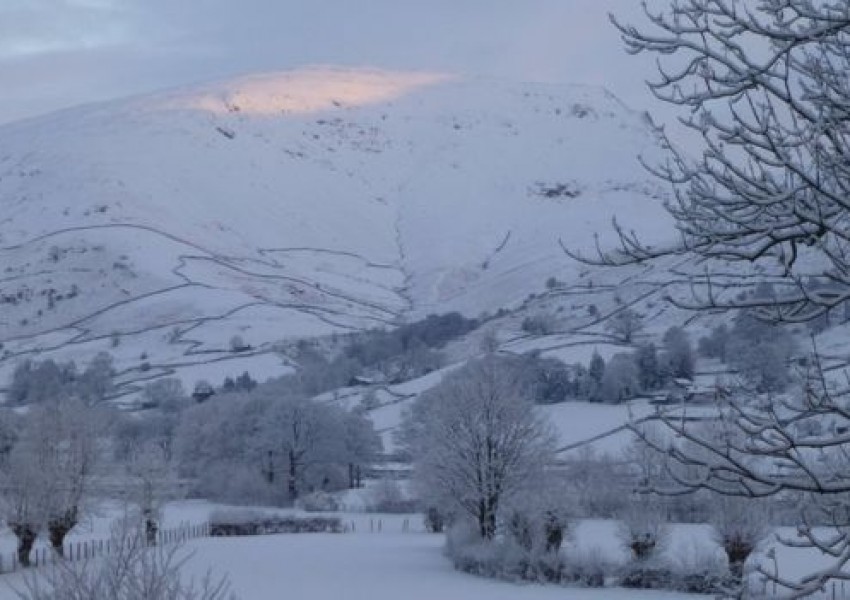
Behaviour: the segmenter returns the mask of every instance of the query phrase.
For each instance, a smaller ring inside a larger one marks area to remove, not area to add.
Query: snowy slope
[[[266,354],[277,341],[387,324],[433,312],[457,310],[473,315],[520,303],[553,275],[570,282],[583,268],[567,259],[557,242],[580,248],[592,244],[594,231],[609,235],[614,214],[655,241],[673,229],[661,206],[663,192],[636,161],[639,153],[652,160],[660,152],[651,124],[602,89],[466,80],[435,74],[315,68],[257,76],[70,110],[0,128],[0,340],[4,345],[0,381],[17,360],[39,350],[82,359],[99,350],[111,350],[124,370],[160,373],[233,357],[227,341],[237,333],[252,347],[247,356]],[[285,367],[275,358],[254,374],[261,378]]]

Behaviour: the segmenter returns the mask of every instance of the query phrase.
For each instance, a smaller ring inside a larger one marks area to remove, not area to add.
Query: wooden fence
[[[34,548],[30,555],[31,567],[39,567],[61,560],[72,562],[84,561],[111,554],[113,549],[111,539],[92,539],[66,542],[63,547],[63,557],[59,557],[52,547],[43,546]],[[162,546],[181,543],[198,538],[209,537],[210,533],[209,523],[183,525],[178,527],[160,530],[157,534],[157,545]],[[14,572],[23,568],[18,560],[16,552],[0,553],[0,574]]]

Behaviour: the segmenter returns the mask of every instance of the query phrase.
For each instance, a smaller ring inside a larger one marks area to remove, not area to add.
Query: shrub
[[[230,348],[231,352],[237,353],[246,351],[251,350],[251,345],[245,342],[243,338],[239,335],[235,335],[229,340]]]
[[[607,559],[601,548],[595,547],[586,551],[568,552],[566,559],[567,569],[566,574],[567,580],[571,583],[591,588],[599,588],[604,587],[607,579],[615,570],[613,563]]]
[[[326,492],[318,491],[300,497],[296,502],[296,507],[308,512],[335,512],[340,510],[340,505],[336,498],[332,495]]]
[[[340,533],[344,531],[341,520],[337,517],[303,517],[270,515],[261,511],[243,510],[237,511],[215,511],[210,518],[210,536],[216,537],[303,533]]]
[[[539,314],[534,316],[527,317],[522,321],[521,328],[524,332],[534,335],[548,335],[556,332],[557,329],[555,319],[550,315]]]
[[[661,566],[646,564],[631,563],[624,570],[619,579],[619,585],[626,588],[637,589],[671,589],[675,588],[675,577],[672,571],[668,568]]]
[[[606,330],[624,343],[631,343],[635,337],[644,327],[642,316],[630,308],[626,308],[612,315],[605,324]]]
[[[370,491],[370,501],[368,505],[369,510],[373,512],[405,514],[416,512],[418,505],[416,500],[405,497],[399,485],[396,481],[389,479],[383,479],[376,484]]]

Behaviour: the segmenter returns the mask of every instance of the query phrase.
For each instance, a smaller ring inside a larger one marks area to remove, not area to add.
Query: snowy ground
[[[550,599],[571,600],[586,599],[590,600],[667,598],[673,600],[696,597],[684,594],[667,594],[616,589],[594,590],[536,585],[519,585],[480,578],[457,572],[442,554],[443,536],[423,533],[420,516],[351,514],[345,516],[346,523],[355,523],[355,531],[345,534],[315,534],[206,539],[190,542],[186,548],[195,555],[186,568],[191,575],[201,577],[209,570],[228,574],[235,591],[242,600],[278,600],[282,597],[317,600],[346,598],[352,600],[377,600],[403,598],[411,600],[453,599],[524,600]],[[185,503],[170,507],[169,522],[193,521],[207,513],[213,506],[205,503]],[[15,597],[11,587],[21,580],[19,574],[0,576],[0,600],[11,600]],[[591,522],[587,534],[595,538],[598,526]],[[405,519],[409,521],[412,531],[402,532]],[[95,522],[93,532],[99,532],[105,523]],[[602,533],[610,534],[611,528],[602,523]],[[615,542],[609,537],[609,547]]]
[[[208,570],[229,576],[235,590],[243,600],[276,600],[283,596],[314,600],[407,598],[411,600],[439,598],[451,599],[526,600],[557,598],[564,600],[593,600],[665,598],[671,600],[706,597],[693,595],[652,591],[644,592],[612,588],[602,590],[499,582],[455,572],[442,553],[443,537],[424,533],[420,515],[393,515],[346,513],[340,515],[350,532],[344,534],[313,534],[204,539],[189,542],[186,549],[194,555],[187,567],[189,574],[200,577]],[[618,542],[615,522],[602,520],[587,520],[579,523],[566,549],[567,556],[596,554],[616,563],[622,563],[626,557]],[[666,558],[674,564],[689,564],[716,550],[707,527],[698,525],[676,525],[673,530]],[[203,522],[219,506],[203,501],[182,501],[167,506],[164,526]],[[798,577],[825,564],[817,554],[778,547],[777,554],[780,572],[787,577]],[[110,513],[105,510],[72,536],[77,540],[102,539],[108,530]],[[0,575],[0,600],[12,600],[15,596],[10,586],[20,581],[20,574]],[[13,548],[13,538],[6,532],[0,538],[0,549],[5,553]],[[834,599],[848,600],[850,593],[837,584]],[[752,591],[763,590],[762,584],[754,581]],[[824,597],[833,597],[831,586]]]
[[[377,600],[403,598],[410,600],[454,599],[523,600],[549,599],[574,600],[582,599],[595,600],[635,598],[689,598],[685,595],[613,590],[566,589],[554,586],[518,585],[479,578],[456,572],[441,554],[442,537],[419,533],[410,534],[390,533],[375,534],[360,533],[348,535],[279,536],[206,540],[193,545],[197,555],[190,569],[201,575],[206,568],[219,569],[225,564],[236,592],[249,600],[277,600],[283,596],[316,600]]]

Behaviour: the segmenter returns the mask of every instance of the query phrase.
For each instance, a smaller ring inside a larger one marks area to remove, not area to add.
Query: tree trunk
[[[48,520],[47,526],[49,539],[51,545],[53,549],[60,557],[64,557],[64,540],[67,535],[76,525],[78,520],[77,518],[78,512],[76,508],[71,508],[62,515]]]
[[[272,485],[274,482],[275,476],[273,456],[273,453],[270,449],[267,454],[267,466],[265,472],[265,476],[268,484]]]
[[[289,499],[295,501],[298,497],[297,470],[296,460],[293,452],[289,451],[289,463],[288,486]]]
[[[724,549],[727,555],[728,562],[731,575],[739,582],[743,580],[743,576],[744,566],[746,561],[753,550],[753,545],[740,540],[727,540],[724,544]]]
[[[17,557],[19,564],[23,567],[27,567],[31,566],[30,555],[33,546],[37,535],[36,528],[29,524],[11,524],[10,522],[9,527],[17,538]]]
[[[480,500],[479,505],[479,513],[478,517],[480,533],[483,539],[490,540],[494,538],[496,531],[496,511],[498,500],[493,497]]]
[[[144,521],[146,545],[150,547],[156,546],[157,542],[158,526],[157,521],[151,517],[146,517]]]

